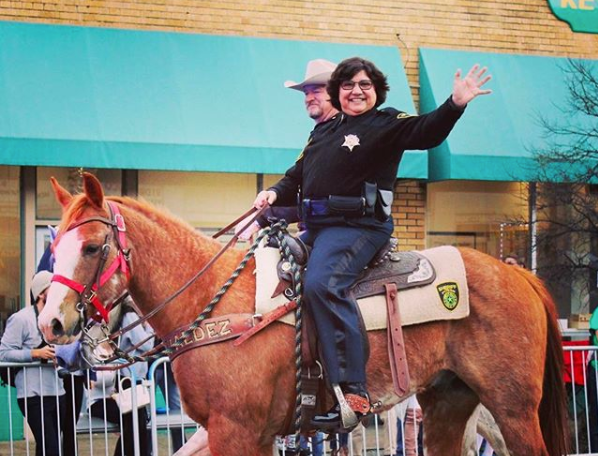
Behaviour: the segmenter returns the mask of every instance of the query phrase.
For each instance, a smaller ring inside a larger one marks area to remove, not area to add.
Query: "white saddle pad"
[[[459,251],[450,245],[420,251],[434,266],[437,278],[429,285],[399,291],[398,299],[403,326],[433,321],[461,319],[469,316],[469,297],[464,264]],[[281,257],[277,248],[259,247],[255,252],[256,266],[256,313],[264,314],[288,302],[287,298],[282,295],[271,298],[278,284],[276,266]],[[359,299],[358,302],[367,330],[385,329],[387,325],[387,317],[385,295],[381,295]],[[291,312],[278,320],[289,325],[295,325],[295,314]]]

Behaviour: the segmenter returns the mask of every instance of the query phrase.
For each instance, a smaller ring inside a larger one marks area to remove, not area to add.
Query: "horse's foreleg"
[[[418,399],[423,411],[424,446],[426,456],[461,456],[463,439],[467,422],[479,401],[477,395],[464,383],[452,374],[442,375],[435,384],[422,393],[418,394]]]

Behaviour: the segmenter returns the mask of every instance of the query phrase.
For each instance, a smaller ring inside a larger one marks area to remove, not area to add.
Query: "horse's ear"
[[[86,172],[82,173],[83,181],[84,192],[90,202],[98,209],[102,209],[104,205],[104,194],[102,186],[100,182],[93,174]]]
[[[54,177],[50,177],[51,183],[57,200],[64,210],[68,205],[69,205],[73,197],[66,189],[62,187]]]

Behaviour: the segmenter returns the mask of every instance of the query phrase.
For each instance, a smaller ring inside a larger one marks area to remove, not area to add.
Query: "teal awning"
[[[0,30],[0,164],[17,165],[211,171],[218,172],[282,173],[294,162],[314,125],[305,113],[302,93],[282,87],[287,79],[301,80],[308,60],[319,58],[337,61],[356,55],[370,59],[388,74],[391,89],[387,104],[413,113],[414,107],[398,49],[394,47],[266,39],[1,22]],[[404,177],[427,178],[427,152],[410,152],[403,161],[399,174]]]
[[[461,179],[466,180],[524,181],[535,178],[535,163],[532,158],[533,151],[548,146],[545,131],[540,122],[541,116],[547,119],[556,119],[564,114],[559,108],[566,106],[568,91],[563,70],[567,65],[567,59],[521,55],[455,51],[440,49],[420,49],[420,86],[421,112],[428,112],[444,102],[452,90],[453,76],[458,67],[467,72],[476,62],[487,67],[494,78],[486,86],[494,91],[491,95],[480,97],[471,103],[447,140],[439,147],[429,152],[429,180]]]

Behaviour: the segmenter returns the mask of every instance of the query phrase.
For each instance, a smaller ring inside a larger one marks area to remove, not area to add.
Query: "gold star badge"
[[[352,134],[344,136],[345,140],[343,144],[342,143],[342,147],[346,147],[352,152],[353,148],[360,145],[359,139],[356,135]]]

